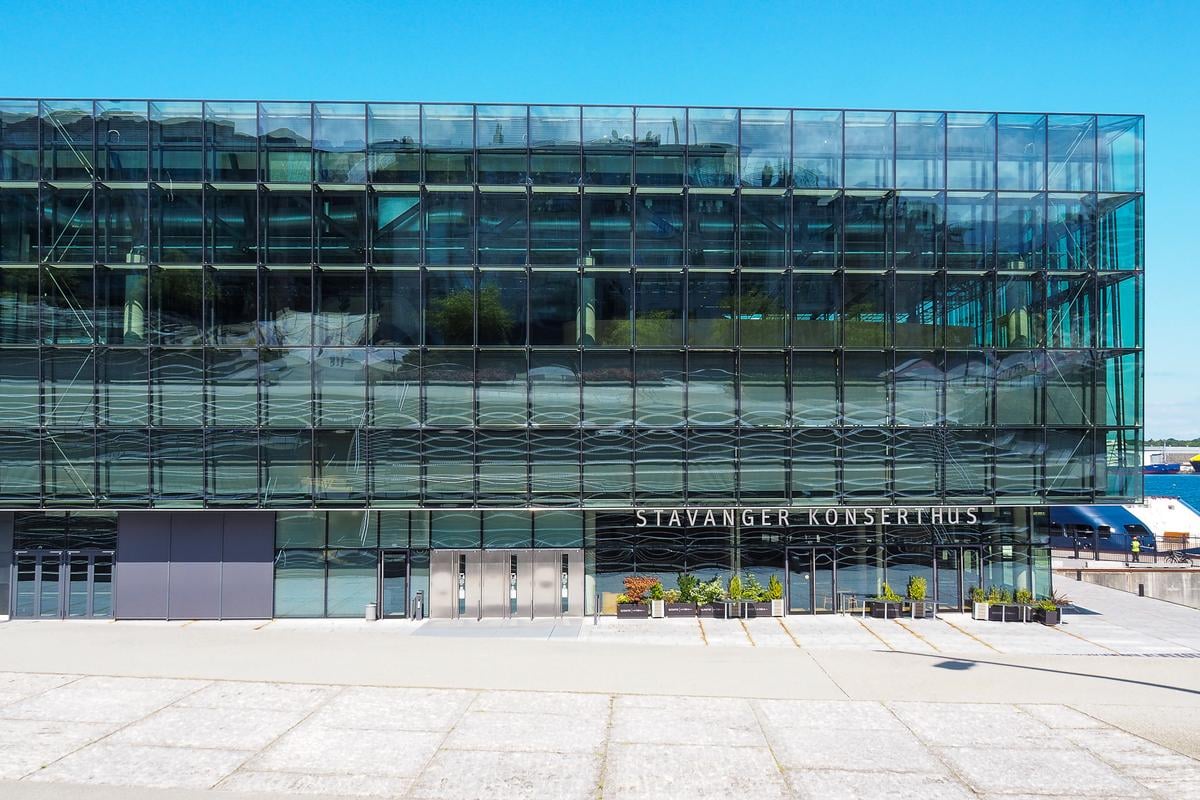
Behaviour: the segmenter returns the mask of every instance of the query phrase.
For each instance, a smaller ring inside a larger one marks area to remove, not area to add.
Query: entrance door
[[[380,615],[385,618],[402,618],[407,616],[407,591],[409,580],[407,551],[382,551],[380,562],[380,596],[381,600]]]
[[[431,561],[429,613],[431,617],[455,619],[466,618],[477,619],[482,617],[481,578],[481,550],[432,550]]]
[[[48,551],[19,551],[15,552],[14,616],[22,618],[63,619],[112,618],[113,553],[106,551]]]
[[[830,613],[837,610],[834,571],[835,560],[833,549],[828,547],[795,548],[788,551],[787,559],[788,611],[792,614]]]
[[[485,550],[435,550],[431,552],[430,615],[435,618],[498,619],[570,616],[581,616],[584,608],[583,550],[579,549],[491,549]]]
[[[958,611],[970,608],[970,590],[981,585],[981,548],[970,546],[938,546],[935,549],[936,597],[938,608]]]
[[[579,549],[534,550],[534,581],[533,586],[534,614],[540,617],[582,616],[584,607],[583,576],[583,551]]]

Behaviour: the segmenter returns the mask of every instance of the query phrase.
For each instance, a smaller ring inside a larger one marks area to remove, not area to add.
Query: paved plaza
[[[574,621],[494,624],[327,621],[211,623],[7,623],[0,626],[0,798],[184,799],[293,797],[498,798],[997,798],[1035,797],[1200,798],[1200,612],[1064,579],[1058,584],[1079,606],[1062,627],[977,622],[958,614],[935,620],[873,620],[847,616],[745,620]]]

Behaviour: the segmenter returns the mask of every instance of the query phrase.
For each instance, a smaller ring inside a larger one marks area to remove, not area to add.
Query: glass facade
[[[587,518],[640,507],[712,506],[971,505],[1022,508],[1057,503],[1124,502],[1140,497],[1144,229],[1142,117],[1133,116],[760,109],[241,102],[0,100],[0,505],[12,508],[240,508],[392,513],[384,509],[592,509]],[[279,569],[307,587],[322,583],[321,613],[336,614],[379,553],[332,540],[304,549],[281,544]],[[318,600],[282,590],[280,612],[315,613]]]

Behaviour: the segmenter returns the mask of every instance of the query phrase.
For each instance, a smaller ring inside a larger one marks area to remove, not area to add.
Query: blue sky
[[[483,3],[421,2],[217,2],[32,2],[0,0],[6,25],[0,31],[0,94],[8,96],[428,100],[864,107],[1143,113],[1147,116],[1147,435],[1200,436],[1200,284],[1186,239],[1195,238],[1200,207],[1187,187],[1200,179],[1200,64],[1197,60],[1200,2],[980,2],[959,4],[830,2],[569,2]]]

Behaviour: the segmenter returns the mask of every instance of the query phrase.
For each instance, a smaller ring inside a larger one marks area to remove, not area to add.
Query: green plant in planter
[[[695,591],[695,601],[701,604],[708,604],[716,602],[724,598],[725,594],[723,583],[719,577],[715,577],[707,582],[698,582]]]
[[[677,589],[664,590],[664,595],[663,599],[668,603],[677,603],[681,602],[681,592]]]
[[[652,584],[647,591],[647,597],[651,600],[660,601],[665,599],[665,591],[660,581]]]
[[[982,603],[987,602],[987,596],[981,586],[975,586],[970,589],[970,595],[973,602],[978,603]]]
[[[917,576],[911,576],[907,584],[906,591],[908,599],[915,601],[924,601],[927,593],[927,582],[926,578]]]
[[[617,595],[616,600],[616,604],[628,604],[632,602],[626,594],[622,593]]]
[[[892,589],[887,582],[882,583],[880,592],[876,599],[884,601],[897,603],[902,602],[902,598]]]
[[[747,575],[746,581],[742,590],[742,595],[743,599],[756,602],[763,602],[769,600],[767,588],[762,586],[756,575],[752,573]]]
[[[773,600],[781,600],[783,597],[783,588],[781,583],[777,576],[773,574],[769,580],[767,591],[768,599]]]
[[[730,600],[741,600],[743,596],[742,582],[738,576],[734,575],[729,580],[727,593]]]
[[[1015,602],[1024,605],[1031,605],[1034,601],[1033,593],[1025,589],[1020,589],[1015,592]]]
[[[1037,608],[1042,611],[1050,611],[1050,612],[1058,610],[1059,606],[1052,600],[1048,598],[1044,598],[1036,603]]]
[[[693,575],[685,573],[678,576],[677,581],[679,596],[679,602],[698,602],[697,592],[701,581]]]
[[[1003,602],[1002,592],[999,586],[993,585],[987,590],[987,602],[990,604],[999,604]]]
[[[1005,588],[1000,592],[1000,602],[1003,604],[1010,604],[1014,602],[1013,590]]]

